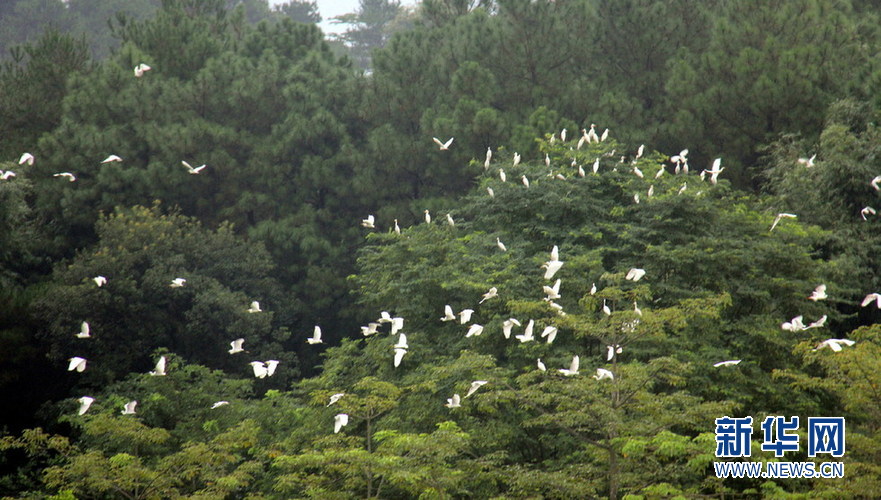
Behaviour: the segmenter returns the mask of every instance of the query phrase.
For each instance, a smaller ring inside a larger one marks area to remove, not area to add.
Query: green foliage
[[[276,281],[271,277],[272,265],[266,252],[258,245],[247,243],[233,233],[230,225],[222,225],[215,231],[206,230],[196,221],[180,215],[160,215],[158,208],[138,207],[108,215],[97,226],[99,241],[71,262],[56,269],[52,283],[32,305],[32,313],[42,322],[41,335],[49,345],[49,356],[60,363],[75,354],[91,361],[82,378],[87,385],[102,385],[133,371],[145,371],[156,362],[151,355],[154,349],[164,347],[192,361],[244,374],[250,370],[245,360],[229,356],[225,352],[231,340],[243,337],[252,356],[283,361],[278,370],[283,380],[298,372],[295,358],[278,353],[280,344],[288,338],[289,332],[274,320],[274,309],[285,310]],[[93,338],[79,339],[74,336],[82,321],[89,321]],[[266,312],[250,315],[246,310],[252,300],[260,300]],[[108,283],[98,288],[91,279],[99,275],[107,277]],[[186,279],[185,287],[173,288],[170,282],[178,277]]]

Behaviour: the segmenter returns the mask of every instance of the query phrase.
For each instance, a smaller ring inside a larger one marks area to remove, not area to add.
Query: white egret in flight
[[[78,410],[78,415],[82,415],[86,413],[92,404],[95,400],[94,398],[87,396],[83,396],[78,399],[80,406]]]
[[[318,344],[323,343],[322,338],[321,340],[322,332],[320,326],[316,325],[315,324],[312,337],[307,338],[307,343],[312,344]]]
[[[229,354],[235,354],[244,351],[243,347],[244,338],[240,338],[230,342],[231,349],[228,350]]]
[[[615,356],[617,354],[622,354],[623,350],[622,346],[616,344],[613,345],[607,345],[607,361],[611,361]]]
[[[26,152],[21,155],[21,156],[18,162],[19,165],[28,164],[26,165],[32,166],[34,163],[35,159],[33,155],[30,153]]]
[[[98,287],[101,287],[107,283],[107,278],[103,276],[99,275],[92,279]]]
[[[142,63],[141,63],[134,67],[134,68],[133,72],[135,77],[139,78],[143,76],[145,72],[149,71],[152,69],[149,65]]]
[[[69,364],[68,371],[72,371],[76,370],[78,372],[83,372],[86,368],[87,364],[87,360],[81,357],[73,357],[69,359]]]
[[[332,395],[331,396],[329,402],[326,406],[327,407],[328,407],[334,404],[340,400],[341,398],[345,396],[345,393],[337,393]]]
[[[459,314],[460,320],[460,324],[465,324],[470,321],[472,315],[474,311],[473,309],[463,309]]]
[[[223,401],[218,401],[212,404],[213,405],[209,408],[212,409],[212,410],[220,407],[226,405],[230,404],[229,403],[228,401],[222,400]]]
[[[451,306],[449,305],[445,305],[444,311],[444,315],[440,320],[445,322],[448,321],[453,321],[457,318],[456,317]]]
[[[573,376],[578,374],[579,367],[580,361],[578,355],[574,355],[572,360],[568,369],[564,368],[565,369],[559,369],[557,370],[565,376]]]
[[[867,216],[870,215],[874,215],[878,212],[873,207],[867,206],[860,210],[860,212],[861,216],[864,221],[867,220]]]
[[[339,433],[342,428],[348,424],[349,418],[348,414],[341,413],[334,416],[334,433]]]
[[[457,408],[461,407],[459,394],[454,394],[452,397],[447,399],[447,403],[445,405],[446,407],[451,408]]]
[[[646,271],[640,268],[631,268],[626,275],[625,279],[633,281],[638,281],[645,275]]]
[[[439,150],[443,151],[448,150],[454,139],[453,137],[452,137],[445,142],[443,142],[436,137],[433,137],[433,141],[439,146]]]
[[[148,373],[152,376],[166,376],[166,356],[161,356],[155,366],[154,371],[151,371]]]
[[[881,294],[875,293],[871,293],[864,297],[860,307],[865,307],[875,301],[877,308],[881,309]]]
[[[194,175],[199,175],[202,170],[206,168],[206,164],[202,164],[201,166],[193,168],[187,161],[181,161],[182,165],[186,168],[187,168],[189,174]]]
[[[542,338],[547,338],[547,344],[552,344],[555,339],[558,332],[557,327],[551,326],[547,326],[542,332],[540,336]]]
[[[266,371],[267,369],[266,375],[271,377],[274,373],[279,363],[279,361],[275,360],[267,360],[266,363]]]
[[[804,165],[808,168],[810,168],[814,166],[814,162],[817,155],[815,154],[808,158],[798,158],[797,162],[800,164]]]
[[[822,284],[817,286],[808,298],[809,300],[816,301],[823,300],[827,298],[826,290],[827,288],[826,284]]]
[[[258,301],[252,301],[249,308],[247,310],[248,313],[255,313],[262,312],[262,310]]]
[[[374,225],[375,219],[373,215],[368,215],[367,218],[361,220],[361,226],[366,228],[373,229],[376,227]]]
[[[120,157],[116,155],[112,154],[100,162],[102,164],[106,164],[116,162],[121,162],[123,161],[121,157]]]
[[[714,363],[713,366],[716,367],[722,367],[733,366],[738,364],[743,360],[727,360],[729,361],[725,361]]]
[[[774,220],[774,221],[769,231],[773,231],[773,230],[783,218],[797,218],[797,214],[785,213],[779,213]]]
[[[53,177],[65,178],[70,182],[74,182],[78,179],[76,177],[73,173],[67,172],[63,172],[59,173],[53,174]]]
[[[607,379],[614,380],[614,374],[609,370],[601,368],[597,368],[596,373],[593,377],[597,380]]]
[[[848,339],[828,339],[821,342],[815,349],[816,351],[825,347],[831,348],[830,349],[835,352],[840,352],[842,349],[842,344],[846,346],[851,346],[855,344],[855,341]]]
[[[463,399],[467,398],[476,392],[479,388],[488,383],[488,381],[482,380],[476,380],[472,382],[470,387]]]
[[[478,336],[482,334],[484,328],[482,325],[476,324],[472,324],[469,328],[468,332],[466,334],[466,338],[473,336]]]
[[[515,325],[519,327],[521,324],[517,319],[513,318],[509,318],[503,321],[503,334],[507,340],[509,339],[512,330]]]
[[[534,320],[530,319],[522,334],[520,335],[516,335],[515,338],[519,340],[522,344],[523,343],[535,340],[533,331],[534,327]]]
[[[395,348],[394,351],[395,355],[394,356],[394,367],[398,367],[400,364],[404,355],[408,352],[407,349],[397,348]]]
[[[121,412],[121,414],[126,415],[132,415],[136,413],[136,407],[138,403],[136,400],[134,400],[129,402],[124,405],[124,408]]]
[[[182,287],[184,286],[187,280],[183,278],[176,278],[171,281],[171,282],[169,286],[173,288],[177,288]]]
[[[496,287],[491,287],[488,292],[482,295],[482,299],[479,301],[479,305],[485,301],[498,296],[498,291]]]
[[[77,338],[89,338],[91,337],[90,332],[90,326],[88,322],[84,321],[83,321],[81,325],[81,330],[76,335]]]

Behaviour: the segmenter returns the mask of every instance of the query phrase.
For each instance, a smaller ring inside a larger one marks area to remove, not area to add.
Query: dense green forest
[[[426,0],[411,7],[392,0],[362,0],[357,10],[336,19],[349,30],[325,38],[317,4],[303,0],[271,5],[265,0],[14,0],[0,7],[0,498],[227,499],[348,498],[881,498],[881,294],[881,129],[881,3],[863,0]],[[844,478],[720,478],[714,468],[719,440],[715,420],[753,417],[751,462],[844,462]],[[810,417],[846,418],[845,455],[808,455]],[[769,416],[801,417],[801,447],[782,456],[764,449],[762,421]]]

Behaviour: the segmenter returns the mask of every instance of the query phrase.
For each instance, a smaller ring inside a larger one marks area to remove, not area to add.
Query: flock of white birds
[[[406,334],[402,333],[404,318],[391,316],[389,312],[382,311],[378,320],[360,328],[365,337],[378,333],[381,324],[390,323],[390,335],[399,334],[398,340],[393,346],[393,367],[398,368],[409,349]],[[559,258],[559,248],[554,244],[549,259],[542,266],[544,280],[551,280],[564,264]],[[826,315],[806,326],[800,315],[780,325],[783,330],[794,332],[825,326]],[[561,279],[557,279],[552,285],[542,287],[546,302],[561,315],[565,315],[562,306],[553,301],[560,298]],[[475,310],[466,308],[455,314],[451,305],[444,305],[444,315],[439,321],[458,321],[463,325],[470,323]],[[249,362],[256,378],[271,377],[279,364],[278,360]],[[586,144],[604,142],[609,136],[608,128],[599,136],[591,123],[590,130],[584,129],[576,147],[579,151]],[[488,381],[474,380],[463,399],[457,392],[447,399],[446,408],[459,408],[462,400],[471,396]],[[688,174],[688,148],[669,158],[676,174]],[[715,158],[711,167],[700,172],[702,182],[709,176],[709,182],[715,186],[722,171],[721,158]],[[819,343],[815,349],[828,348],[835,352],[841,351],[843,346],[853,346],[853,340],[831,338]],[[579,375],[580,358],[575,354],[568,367],[557,369],[564,376],[569,377]],[[81,356],[69,357],[68,371],[84,372],[89,362]],[[522,343],[536,340],[533,332],[535,321],[530,318],[522,333],[514,336]],[[523,326],[519,320],[512,317],[503,322],[502,333],[508,340],[514,328]],[[632,174],[644,179],[644,175],[637,165],[637,160],[643,156],[646,146],[640,145],[631,163]],[[546,326],[539,336],[549,344],[553,343],[558,331],[555,326]],[[340,413],[334,417],[334,432],[338,433],[349,422],[348,414]],[[161,355],[150,376],[166,376],[166,357]],[[625,280],[638,281],[646,275],[646,270],[632,267],[626,274]],[[597,380],[615,380],[615,374],[608,369],[597,368],[593,378]],[[814,301],[827,299],[826,285],[819,285],[807,299]],[[467,326],[465,337],[480,336],[485,328],[476,322]],[[244,338],[230,341],[229,355],[233,355],[243,352]],[[866,296],[862,303],[863,308],[873,302],[881,310],[881,294],[873,293]],[[82,395],[78,415],[84,415],[96,399]],[[306,339],[308,344],[323,344],[321,328],[315,325],[312,336]],[[606,360],[611,362],[624,348],[616,344],[607,346]],[[75,336],[80,339],[91,338],[91,330],[88,322],[84,321]],[[433,140],[441,152],[449,150],[455,138],[442,141],[435,136]],[[478,305],[499,296],[497,287],[491,287],[482,297]],[[199,175],[207,166],[194,167],[186,161],[181,161],[189,174]],[[23,153],[19,159],[19,165],[34,165],[35,157],[30,153]],[[125,415],[136,414],[137,400],[125,404],[121,413]],[[152,68],[144,63],[134,67],[134,76],[140,78]],[[376,220],[372,214],[361,221],[362,228],[375,229]],[[75,183],[77,177],[72,172],[60,172],[52,175]],[[797,218],[795,214],[779,213],[774,220],[771,231],[785,218]],[[170,281],[169,287],[178,288],[186,286],[186,278],[177,277]],[[809,158],[798,158],[798,163],[810,168],[815,165],[816,154]],[[106,164],[122,162],[122,157],[112,154],[99,163]],[[734,366],[740,363],[740,359],[717,362],[714,367]],[[9,180],[16,176],[16,172],[0,170],[0,180]],[[253,301],[246,312],[251,313],[263,312],[258,301]],[[870,181],[872,188],[881,192],[881,174]],[[586,171],[573,158],[571,166],[577,167],[577,176],[586,177]],[[863,219],[876,213],[875,209],[867,206],[860,211]],[[97,276],[92,279],[99,288],[109,281],[105,276]],[[492,157],[492,148],[487,148],[484,169],[489,169]],[[331,396],[328,407],[338,402],[346,393],[338,393]],[[600,158],[596,158],[591,167],[592,173],[597,174],[600,167]],[[662,164],[654,176],[656,180],[665,174],[666,166]],[[507,252],[507,246],[497,237],[496,245],[500,251]],[[515,151],[512,167],[516,169],[522,158]],[[503,168],[498,169],[500,181],[507,182],[507,176]],[[229,401],[217,401],[210,407],[214,409],[229,404]],[[520,181],[528,190],[531,181],[523,174]],[[539,357],[536,362],[537,370],[548,371]],[[612,315],[611,309],[603,300],[602,313]],[[456,225],[452,215],[448,213],[446,217],[447,225]],[[565,142],[568,132],[564,128],[559,135],[559,140]],[[563,180],[565,175],[551,172],[547,176]],[[396,218],[392,230],[397,234],[402,234]],[[425,223],[431,224],[431,214],[424,210]],[[649,199],[653,196],[655,185],[651,185],[646,194]],[[688,187],[684,182],[677,192],[680,196]],[[546,154],[544,163],[550,168],[552,159]],[[640,193],[634,193],[633,201],[640,204]],[[487,187],[488,196],[494,197],[494,189]],[[641,316],[642,312],[634,301],[634,310]],[[595,283],[590,290],[591,296],[597,292]],[[556,134],[549,139],[552,143],[558,139]],[[621,156],[619,165],[625,163],[625,156]],[[613,151],[606,156],[615,156]]]

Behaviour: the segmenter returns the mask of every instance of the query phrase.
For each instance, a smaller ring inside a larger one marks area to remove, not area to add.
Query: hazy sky
[[[335,24],[329,22],[330,19],[336,16],[356,11],[359,5],[359,0],[317,0],[318,8],[323,20],[319,25],[325,33],[339,33],[345,31],[345,25]],[[401,5],[414,5],[417,0],[402,0]],[[285,3],[285,0],[270,0],[271,5]]]

